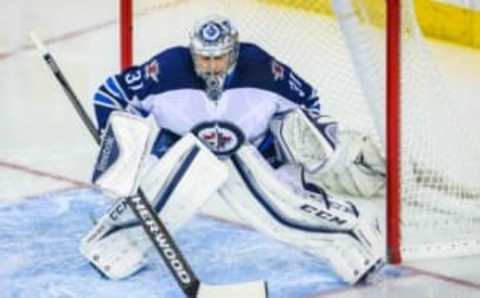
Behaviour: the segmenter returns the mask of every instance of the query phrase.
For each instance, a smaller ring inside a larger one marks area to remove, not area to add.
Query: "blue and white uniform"
[[[232,73],[228,74],[225,80],[222,97],[217,101],[208,100],[205,91],[205,82],[195,73],[190,50],[186,47],[174,47],[161,52],[143,65],[132,67],[115,76],[110,77],[97,91],[94,98],[95,111],[99,130],[103,130],[107,123],[109,114],[115,110],[124,110],[145,116],[152,115],[162,129],[156,141],[152,153],[160,157],[170,145],[195,127],[207,123],[219,122],[232,124],[241,130],[247,141],[256,145],[262,154],[272,165],[277,166],[282,162],[274,153],[272,136],[269,132],[269,123],[273,117],[296,107],[303,107],[313,119],[319,118],[322,111],[315,89],[296,74],[286,65],[278,61],[258,46],[250,43],[240,43],[237,65]],[[334,147],[334,136],[328,133],[328,138]]]

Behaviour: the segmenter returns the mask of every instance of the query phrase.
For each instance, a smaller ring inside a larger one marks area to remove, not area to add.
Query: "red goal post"
[[[131,65],[133,61],[133,7],[132,0],[120,0],[119,11],[119,29],[120,51],[120,66],[122,70],[125,69]]]
[[[400,243],[401,175],[400,167],[401,163],[400,154],[400,138],[401,138],[399,117],[400,113],[400,81],[401,75],[400,66],[401,48],[400,41],[401,15],[400,0],[387,0],[387,14],[386,47],[387,51],[386,58],[386,83],[386,131],[387,188],[387,208],[386,212],[387,224],[387,251],[390,262],[396,264],[401,262]]]

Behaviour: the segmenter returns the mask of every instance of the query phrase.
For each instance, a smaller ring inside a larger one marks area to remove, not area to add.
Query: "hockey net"
[[[448,93],[417,24],[413,4],[409,1],[402,1],[402,8],[394,8],[399,1],[367,0],[321,0],[317,1],[299,0],[136,0],[131,12],[133,23],[133,47],[124,28],[122,35],[128,39],[123,42],[123,63],[130,63],[129,55],[133,54],[133,62],[142,62],[161,50],[174,45],[188,45],[188,35],[194,22],[208,14],[217,13],[230,17],[239,29],[241,40],[258,43],[281,61],[291,66],[302,76],[318,88],[322,105],[327,112],[339,120],[342,129],[359,131],[373,136],[379,145],[388,149],[389,181],[388,216],[382,215],[383,220],[388,219],[388,249],[393,261],[403,259],[479,254],[480,250],[480,189],[477,184],[480,179],[480,145],[474,131],[476,115],[469,111],[467,103],[459,101]],[[393,21],[388,27],[386,2],[393,16],[398,11],[402,21],[398,28]],[[379,198],[373,201],[383,215],[386,200]],[[387,27],[394,35],[386,41]],[[394,34],[399,34],[399,44],[395,42]],[[390,114],[385,115],[387,101]],[[387,55],[387,43],[392,53]],[[389,138],[383,138],[386,129]],[[385,119],[390,119],[386,128]],[[123,28],[130,27],[128,21]]]

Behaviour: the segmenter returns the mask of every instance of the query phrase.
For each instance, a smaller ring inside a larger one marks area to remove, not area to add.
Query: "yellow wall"
[[[415,4],[417,13],[418,20],[422,29],[426,35],[436,38],[446,40],[465,45],[480,48],[480,12],[465,8],[435,1],[427,0],[415,0]]]
[[[431,37],[456,43],[472,47],[480,48],[480,11],[478,11],[432,0],[414,0],[418,21],[424,34]],[[315,13],[332,14],[329,0],[258,0],[266,3],[284,6],[311,11]],[[378,16],[379,11],[383,10],[384,0],[358,0],[365,3],[373,20],[381,20]]]

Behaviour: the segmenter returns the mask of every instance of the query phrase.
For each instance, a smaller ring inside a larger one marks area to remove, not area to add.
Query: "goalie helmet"
[[[196,74],[202,78],[205,82],[207,96],[213,100],[219,100],[223,91],[223,87],[226,76],[232,72],[235,67],[237,61],[239,49],[238,31],[227,18],[216,15],[211,15],[195,24],[194,28],[190,35],[190,49]]]

